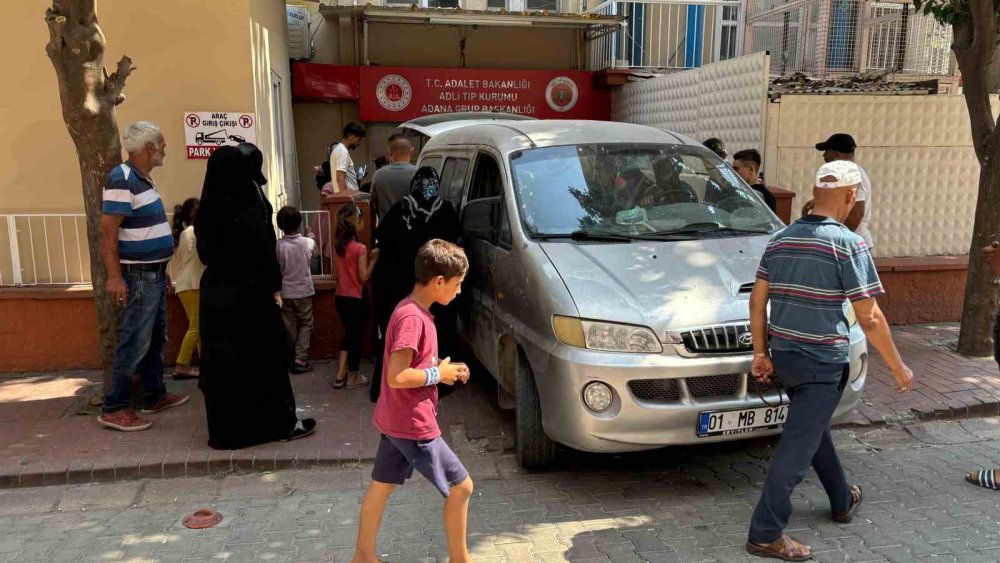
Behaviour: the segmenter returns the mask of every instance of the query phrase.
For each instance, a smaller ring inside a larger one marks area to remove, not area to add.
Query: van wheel
[[[519,465],[527,469],[546,469],[554,459],[556,444],[547,437],[542,426],[541,406],[532,371],[526,359],[519,352],[516,364],[516,460]]]

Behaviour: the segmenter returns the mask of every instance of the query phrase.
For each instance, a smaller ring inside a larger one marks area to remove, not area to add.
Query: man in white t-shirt
[[[870,178],[864,168],[859,165],[858,167],[861,173],[861,183],[858,188],[856,202],[849,216],[845,219],[843,224],[863,238],[870,250],[874,248],[873,239],[869,229],[869,223],[871,211],[872,186]],[[841,160],[854,162],[855,156],[856,143],[851,135],[844,133],[837,133],[830,136],[826,141],[815,145],[817,151],[822,151],[825,163]],[[809,200],[803,207],[802,214],[807,215],[812,209],[813,201]]]
[[[361,141],[366,135],[365,129],[358,123],[350,122],[344,128],[342,140],[334,146],[329,157],[330,168],[333,179],[332,186],[335,193],[348,190],[359,191],[359,185],[356,170],[349,151],[356,150]]]

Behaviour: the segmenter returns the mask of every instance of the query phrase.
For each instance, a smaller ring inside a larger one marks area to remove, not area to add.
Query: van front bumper
[[[596,352],[559,345],[548,356],[544,373],[535,368],[534,374],[541,401],[543,429],[552,440],[582,451],[606,453],[636,451],[675,445],[718,442],[780,434],[781,428],[754,430],[738,434],[698,437],[698,427],[700,412],[735,410],[776,405],[780,397],[775,389],[765,392],[763,402],[748,375],[752,361],[751,355],[685,357],[675,354],[670,345],[664,354],[648,355]],[[851,332],[850,375],[841,400],[834,414],[834,422],[849,415],[859,402],[867,375],[867,347],[863,333],[857,327]],[[611,387],[614,396],[611,407],[598,414],[587,407],[583,398],[584,387],[595,380]],[[650,389],[673,390],[658,397],[651,397]],[[662,380],[689,380],[704,377],[692,385]]]

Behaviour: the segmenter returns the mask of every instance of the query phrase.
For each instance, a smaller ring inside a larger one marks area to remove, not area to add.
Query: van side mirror
[[[466,204],[463,214],[463,230],[468,236],[488,240],[495,243],[494,236],[499,217],[500,197],[490,197],[471,201]]]

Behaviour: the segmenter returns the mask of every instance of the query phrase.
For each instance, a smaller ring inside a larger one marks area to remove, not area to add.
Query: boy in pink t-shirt
[[[458,563],[471,561],[466,542],[468,502],[474,486],[466,469],[443,439],[437,423],[437,383],[467,382],[470,374],[467,365],[451,362],[450,358],[437,361],[437,335],[429,308],[435,303],[447,305],[458,295],[468,268],[467,258],[460,247],[435,238],[420,249],[415,262],[415,286],[410,296],[399,303],[388,324],[380,395],[372,420],[382,434],[372,473],[372,479],[363,500],[354,562],[378,561],[376,554],[376,537],[387,501],[392,492],[417,470],[445,496],[444,519],[450,561]]]

